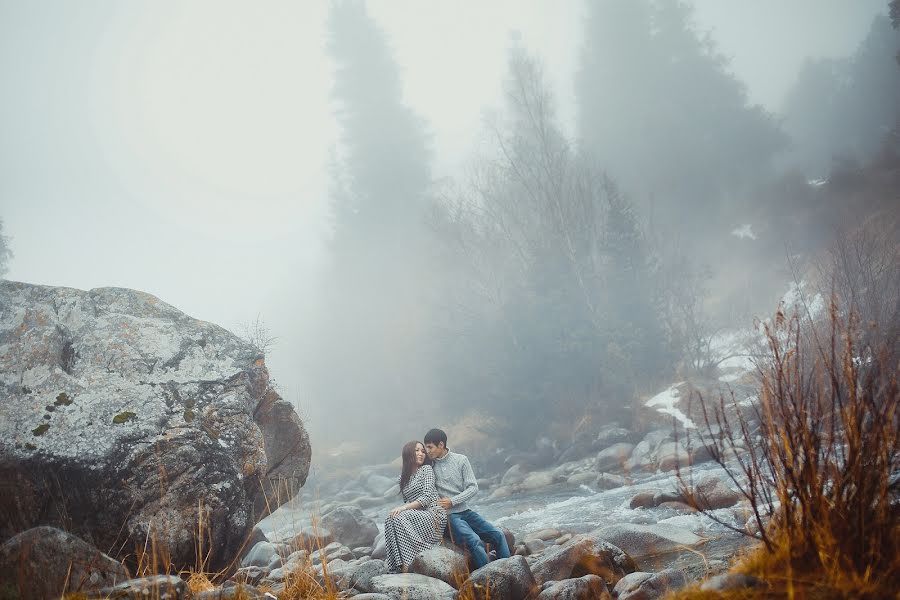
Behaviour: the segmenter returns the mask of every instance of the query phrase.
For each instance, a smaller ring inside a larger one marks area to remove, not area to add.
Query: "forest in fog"
[[[519,34],[510,34],[502,105],[484,116],[482,143],[470,153],[463,176],[434,181],[428,124],[403,103],[403,75],[392,57],[390,42],[360,2],[335,3],[328,19],[328,50],[336,65],[333,93],[341,137],[331,167],[331,239],[321,287],[323,299],[310,327],[304,400],[317,425],[328,429],[331,442],[360,438],[368,446],[392,442],[413,423],[423,430],[433,423],[475,423],[481,432],[526,446],[553,424],[571,427],[586,417],[629,423],[632,405],[674,378],[713,373],[720,357],[710,348],[710,337],[725,327],[751,327],[754,317],[771,314],[791,282],[813,282],[827,294],[830,285],[819,266],[836,239],[867,227],[886,227],[888,248],[896,251],[900,91],[898,14],[877,16],[855,53],[839,59],[810,59],[802,66],[779,114],[750,103],[744,86],[710,37],[696,28],[690,3],[611,0],[587,4],[574,89],[576,111],[575,132],[566,131],[557,109],[560,92],[550,86],[546,67]],[[341,406],[341,419],[327,416]]]

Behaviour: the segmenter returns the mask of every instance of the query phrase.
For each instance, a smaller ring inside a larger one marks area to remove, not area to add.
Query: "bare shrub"
[[[891,597],[900,587],[900,499],[893,475],[900,467],[900,399],[897,376],[898,356],[894,345],[880,335],[873,335],[874,324],[862,324],[854,311],[842,310],[834,297],[826,324],[816,324],[807,316],[778,312],[772,322],[763,325],[769,352],[760,365],[761,385],[758,405],[741,412],[734,400],[709,403],[700,398],[709,455],[723,467],[750,505],[752,526],[743,532],[762,540],[763,547],[737,567],[760,577],[789,597],[881,598]],[[704,500],[690,481],[679,474],[683,494],[693,507],[703,510]]]
[[[819,281],[820,294],[824,290],[832,290],[841,306],[857,315],[864,328],[862,332],[864,343],[894,342],[900,341],[900,240],[900,212],[887,210],[874,213],[852,230],[840,232],[824,254],[817,262],[815,270]],[[881,327],[865,327],[877,323]]]
[[[264,357],[268,355],[278,338],[277,336],[273,336],[258,314],[254,322],[242,324],[242,338],[250,344]]]

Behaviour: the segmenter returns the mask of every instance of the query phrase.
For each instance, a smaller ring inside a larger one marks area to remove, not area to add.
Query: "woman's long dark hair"
[[[418,466],[416,463],[416,446],[422,444],[424,446],[421,442],[414,440],[407,443],[403,446],[401,454],[402,460],[402,467],[400,481],[401,494],[403,489],[417,470]],[[425,464],[432,464],[426,453]]]

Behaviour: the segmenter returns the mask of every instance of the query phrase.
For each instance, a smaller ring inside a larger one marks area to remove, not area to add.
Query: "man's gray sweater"
[[[436,482],[436,488],[440,497],[450,498],[452,506],[449,512],[456,513],[468,510],[467,501],[477,493],[478,487],[474,473],[468,458],[464,455],[448,451],[444,457],[435,460],[433,466]]]

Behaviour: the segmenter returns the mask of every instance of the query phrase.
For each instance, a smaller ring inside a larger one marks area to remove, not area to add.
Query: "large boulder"
[[[322,527],[331,532],[335,540],[349,547],[366,546],[373,546],[379,533],[378,527],[374,520],[365,516],[359,508],[352,506],[340,506],[330,511],[321,517],[320,523]]]
[[[263,355],[257,348],[218,326],[192,318],[147,293],[110,287],[86,291],[0,281],[0,413],[0,480],[4,485],[0,500],[0,539],[39,524],[61,525],[95,545],[131,553],[148,543],[179,568],[195,563],[195,538],[200,530],[213,553],[208,567],[219,569],[232,560],[265,510],[285,502],[306,480],[310,457],[309,438],[298,415],[271,387]]]
[[[474,571],[469,578],[460,588],[459,596],[463,598],[470,598],[480,600],[524,600],[536,590],[537,584],[525,558],[521,556],[513,556],[509,558],[496,560]]]
[[[18,534],[5,542],[0,548],[0,581],[13,589],[0,592],[3,597],[17,597],[23,600],[44,600],[57,599],[68,593],[84,593],[112,586],[130,578],[128,571],[123,565],[77,537],[52,527],[37,527]]]
[[[546,550],[542,556],[531,565],[532,572],[539,583],[575,578],[590,574],[601,576],[608,585],[614,585],[625,575],[632,572],[636,569],[634,562],[626,552],[594,534],[594,533],[576,535],[563,544]]]

